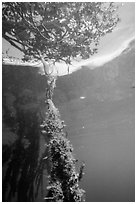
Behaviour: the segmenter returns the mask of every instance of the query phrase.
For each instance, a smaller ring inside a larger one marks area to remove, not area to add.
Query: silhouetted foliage
[[[9,136],[6,136],[7,132],[3,132],[3,136],[7,140],[4,144],[2,150],[3,155],[2,159],[3,165],[5,169],[3,172],[3,187],[2,191],[3,195],[3,201],[34,201],[37,195],[35,195],[37,186],[37,177],[40,159],[40,140],[41,134],[40,129],[40,125],[42,121],[41,113],[42,111],[42,98],[40,102],[38,98],[39,87],[40,85],[42,94],[45,90],[42,88],[46,86],[45,80],[42,76],[36,75],[37,71],[29,67],[25,67],[21,69],[18,67],[5,66],[3,69],[3,120],[4,126],[9,128]],[[36,80],[39,84],[35,88],[35,82]],[[31,75],[31,81],[28,79]],[[29,73],[29,77],[27,76]],[[13,137],[15,134],[15,138]]]
[[[34,195],[33,197],[35,175],[38,162],[39,154],[39,139],[40,135],[39,126],[40,121],[39,120],[37,107],[32,106],[27,108],[27,104],[26,99],[30,102],[30,98],[27,99],[25,95],[21,95],[16,101],[16,105],[14,107],[16,111],[15,115],[11,117],[11,111],[9,114],[6,110],[4,111],[8,113],[7,118],[13,120],[14,118],[14,124],[10,122],[10,126],[12,127],[11,131],[12,131],[17,135],[17,139],[15,141],[11,146],[7,146],[7,149],[3,148],[3,163],[8,162],[7,167],[6,173],[3,182],[3,201],[10,201],[14,198],[17,198],[18,201],[34,201]],[[4,122],[8,124],[6,119],[4,116]]]

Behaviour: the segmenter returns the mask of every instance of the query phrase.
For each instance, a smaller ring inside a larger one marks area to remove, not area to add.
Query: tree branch
[[[40,51],[38,49],[37,53],[38,52],[41,60],[43,64],[45,75],[48,76],[49,75],[48,72],[49,69],[48,66],[45,61]]]
[[[22,42],[18,40],[13,38],[6,35],[9,39],[10,40],[14,41],[24,46]],[[4,35],[5,35],[5,34],[4,33]],[[4,37],[4,36],[3,35],[3,37]]]
[[[17,44],[12,41],[14,39],[11,39],[11,38],[4,34],[2,37],[6,40],[13,46],[20,50],[22,52],[24,52],[24,50],[20,48]]]
[[[48,38],[45,37],[35,25],[36,24],[31,24],[26,18],[23,14],[21,16],[25,22],[26,23],[32,28],[33,28],[33,30],[37,33],[43,38],[46,40],[50,38],[50,36],[48,36]]]

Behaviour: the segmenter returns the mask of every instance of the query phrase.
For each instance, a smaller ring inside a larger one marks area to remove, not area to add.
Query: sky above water
[[[135,3],[133,2],[123,2],[118,4],[120,4],[120,6],[118,12],[119,15],[121,19],[117,26],[113,31],[113,32],[108,34],[104,37],[101,39],[99,47],[98,53],[93,56],[89,59],[87,60],[83,60],[79,62],[75,62],[69,67],[70,71],[70,73],[76,70],[81,66],[87,65],[91,67],[92,68],[102,65],[107,62],[111,60],[117,56],[128,46],[129,42],[135,38]],[[14,48],[8,43],[4,40],[2,41],[3,47],[2,45],[2,50],[4,53],[7,49],[9,54],[9,55],[19,58],[23,55],[18,50]],[[67,70],[68,68],[65,64],[57,63],[56,66],[60,76],[61,75],[67,74]],[[40,63],[39,66],[41,66]]]

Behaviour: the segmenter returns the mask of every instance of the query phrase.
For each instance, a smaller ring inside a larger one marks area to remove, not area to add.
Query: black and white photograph
[[[135,1],[131,2],[77,1],[42,1],[31,2],[25,1],[2,1],[1,5],[2,21],[2,106],[2,146],[2,190],[2,202],[135,202]]]

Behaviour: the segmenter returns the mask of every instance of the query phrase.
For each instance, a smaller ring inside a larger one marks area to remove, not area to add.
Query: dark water
[[[74,151],[75,155],[80,161],[86,162],[85,175],[80,186],[86,190],[86,201],[93,202],[129,202],[134,201],[134,195],[135,189],[134,182],[135,178],[134,165],[134,148],[135,144],[134,131],[134,93],[131,97],[121,100],[110,102],[104,102],[88,103],[88,97],[82,100],[78,99],[69,103],[64,105],[64,107],[59,107],[63,118],[68,126],[67,128],[69,135],[69,137],[74,147]]]

